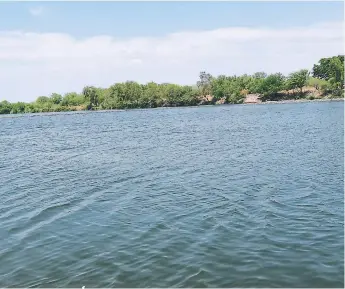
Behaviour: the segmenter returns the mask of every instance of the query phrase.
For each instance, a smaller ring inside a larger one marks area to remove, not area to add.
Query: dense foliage
[[[144,85],[131,81],[123,83],[117,83],[106,89],[86,86],[81,93],[71,92],[64,95],[54,93],[50,96],[39,96],[35,102],[29,103],[18,102],[12,103],[5,101],[0,102],[0,114],[71,111],[76,110],[145,108],[181,106],[189,106],[220,103],[242,103],[247,94],[260,94],[261,101],[275,100],[323,97],[327,96],[334,97],[342,97],[344,93],[344,56],[335,56],[328,58],[322,58],[313,68],[311,72],[305,69],[291,73],[286,77],[280,73],[276,73],[268,75],[263,72],[257,72],[252,75],[232,76],[222,75],[215,77],[205,72],[201,72],[196,86],[183,86],[168,83],[160,84],[151,82]]]

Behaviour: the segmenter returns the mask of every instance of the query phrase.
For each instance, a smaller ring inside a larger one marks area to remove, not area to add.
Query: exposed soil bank
[[[325,99],[315,99],[311,100],[307,99],[302,99],[294,100],[296,99],[289,100],[273,101],[269,101],[258,103],[256,104],[275,104],[293,103],[310,102],[321,102],[338,101],[344,101],[344,98],[339,98],[329,99],[323,98]]]

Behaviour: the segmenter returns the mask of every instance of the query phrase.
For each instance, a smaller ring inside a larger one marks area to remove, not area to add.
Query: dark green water
[[[144,110],[117,112],[40,115],[0,118],[0,287],[267,287],[344,287],[344,198],[343,194],[344,158],[343,126],[344,102],[324,102],[262,105],[247,105]]]

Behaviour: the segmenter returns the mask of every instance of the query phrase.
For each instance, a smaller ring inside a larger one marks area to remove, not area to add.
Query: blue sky
[[[239,74],[259,71],[288,73],[301,68],[309,68],[321,58],[344,52],[343,35],[344,7],[342,2],[0,2],[0,74],[4,95],[0,95],[0,99],[30,101],[41,95],[49,95],[53,92],[64,93],[71,91],[81,91],[84,85],[108,86],[118,81],[135,80],[141,82],[153,81],[162,82],[175,82],[183,84],[195,84],[199,71],[205,70],[213,74]]]
[[[306,25],[322,21],[343,20],[344,16],[343,2],[102,2],[6,2],[0,3],[0,30],[24,30],[34,32],[55,32],[72,34],[77,37],[84,37],[105,34],[120,37],[145,36],[160,36],[173,32],[189,30],[205,30],[231,26],[245,26],[250,27],[265,26],[284,27]],[[41,14],[35,16],[30,13],[30,9],[42,8]]]

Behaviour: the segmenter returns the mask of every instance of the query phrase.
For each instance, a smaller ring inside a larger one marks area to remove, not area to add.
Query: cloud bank
[[[106,87],[116,82],[134,80],[143,83],[150,81],[186,84],[194,84],[197,80],[200,71],[205,70],[214,75],[225,74],[229,75],[246,73],[250,74],[257,71],[289,73],[302,68],[310,69],[320,58],[340,54],[344,52],[343,35],[343,22],[334,22],[330,23],[321,23],[303,27],[295,27],[287,29],[232,27],[206,31],[186,31],[153,38],[149,37],[121,38],[104,35],[83,39],[79,39],[67,34],[49,33],[34,33],[19,31],[0,31],[0,75],[2,91],[0,100],[6,99],[10,101],[31,101],[41,95],[49,95],[54,92],[63,93],[82,90],[85,85],[92,85]]]

